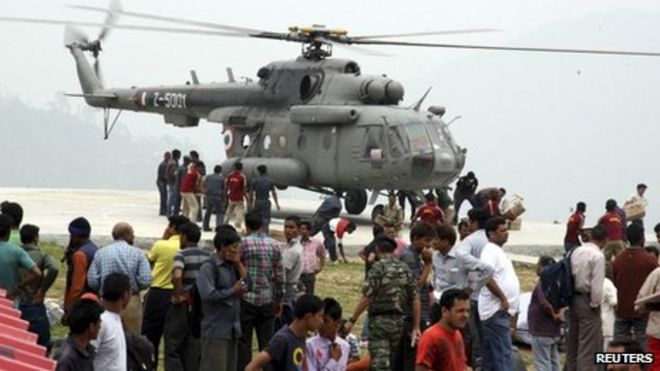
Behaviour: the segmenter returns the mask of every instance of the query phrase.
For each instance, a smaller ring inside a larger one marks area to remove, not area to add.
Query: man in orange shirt
[[[91,224],[83,217],[78,217],[70,223],[68,229],[70,236],[70,241],[62,261],[66,261],[68,267],[67,271],[65,295],[64,300],[64,309],[66,313],[72,306],[85,292],[92,291],[88,288],[87,281],[87,273],[91,263],[98,248],[89,238],[91,233]]]
[[[451,289],[443,292],[440,302],[441,320],[426,330],[422,336],[417,351],[415,371],[437,370],[448,371],[463,371],[467,369],[464,345],[460,330],[465,328],[468,320],[470,308],[469,296],[462,289]]]

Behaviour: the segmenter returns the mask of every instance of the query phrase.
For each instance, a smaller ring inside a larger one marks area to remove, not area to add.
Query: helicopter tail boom
[[[84,55],[80,46],[76,44],[72,44],[68,46],[74,58],[76,65],[77,73],[86,102],[91,105],[98,106],[98,98],[93,96],[95,93],[99,93],[103,88],[102,84],[100,80]]]

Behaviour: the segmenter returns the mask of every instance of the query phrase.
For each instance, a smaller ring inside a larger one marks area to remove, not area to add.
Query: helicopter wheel
[[[383,215],[384,209],[384,205],[380,204],[378,204],[374,206],[371,213],[371,219],[373,223],[376,223],[377,218],[382,215]]]
[[[283,190],[281,191],[288,189],[288,186],[286,185],[275,185],[275,187],[279,190]]]
[[[345,193],[344,205],[348,213],[354,215],[362,213],[366,207],[367,203],[367,194],[365,190],[350,190]]]

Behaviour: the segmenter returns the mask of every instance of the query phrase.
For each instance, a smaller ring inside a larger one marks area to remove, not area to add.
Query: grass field
[[[328,264],[317,278],[316,287],[317,295],[321,297],[333,297],[339,301],[344,309],[344,317],[348,318],[352,313],[361,295],[361,290],[364,279],[364,265],[356,259],[352,259],[348,264]],[[521,288],[523,292],[531,291],[536,281],[536,275],[534,269],[528,266],[514,264],[521,284]],[[61,264],[60,273],[56,282],[47,294],[47,297],[63,301],[66,273],[66,264]],[[59,260],[62,256],[64,251],[62,247],[51,244],[42,244],[41,247]],[[521,348],[521,353],[529,370],[534,370],[531,349]],[[57,324],[52,329],[53,338],[66,336],[67,328]],[[358,335],[362,321],[358,321],[353,332]],[[160,351],[161,360],[159,369],[163,369],[162,364],[162,351]]]

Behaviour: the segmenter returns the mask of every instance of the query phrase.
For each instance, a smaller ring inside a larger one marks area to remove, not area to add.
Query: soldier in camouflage
[[[400,349],[400,344],[404,329],[404,316],[412,307],[413,323],[411,338],[415,342],[420,338],[420,301],[418,296],[416,282],[408,266],[394,257],[392,253],[396,247],[396,242],[388,236],[382,235],[375,240],[378,251],[379,260],[373,265],[368,274],[363,291],[363,295],[355,310],[353,315],[346,324],[345,328],[348,332],[364,310],[368,308],[369,336],[369,351],[371,358],[371,370],[378,370],[389,371],[401,364]]]

